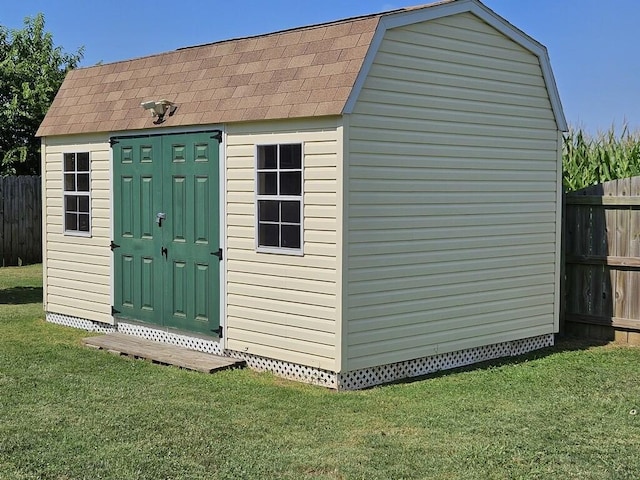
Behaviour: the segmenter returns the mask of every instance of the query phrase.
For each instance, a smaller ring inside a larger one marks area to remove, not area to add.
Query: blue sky
[[[106,63],[175,49],[181,47],[258,34],[424,3],[429,0],[326,0],[322,2],[294,0],[237,0],[230,2],[211,0],[108,0],[2,0],[0,11],[0,25],[12,28],[22,28],[24,17],[43,12],[54,41],[68,51],[85,46],[83,66],[89,66],[101,61]],[[632,129],[640,131],[640,62],[638,58],[637,22],[640,17],[640,3],[636,0],[614,0],[607,2],[592,0],[484,0],[487,6],[546,46],[549,53],[568,122],[591,132],[608,129],[612,125],[619,127],[626,120]]]

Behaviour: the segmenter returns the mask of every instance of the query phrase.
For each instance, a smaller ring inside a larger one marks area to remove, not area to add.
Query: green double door
[[[204,133],[112,138],[114,169],[114,238],[112,246],[114,257],[114,314],[119,317],[190,332],[214,335],[219,333],[219,307],[220,295],[219,272],[222,253],[219,247],[219,199],[218,192],[219,136],[210,132]]]

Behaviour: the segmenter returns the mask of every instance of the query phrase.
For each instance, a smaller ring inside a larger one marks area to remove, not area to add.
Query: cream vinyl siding
[[[109,248],[111,237],[111,219],[110,166],[111,150],[107,138],[103,135],[80,135],[72,136],[48,137],[43,139],[44,160],[43,187],[45,225],[44,236],[44,262],[46,267],[45,286],[45,307],[47,312],[63,314],[106,323],[113,323],[111,312],[111,252]],[[65,235],[63,223],[63,154],[70,152],[90,152],[91,237]]]
[[[554,332],[557,280],[558,161],[559,136],[538,58],[469,12],[387,30],[349,120],[346,215],[348,269],[345,273],[346,371]]]
[[[338,134],[336,118],[320,120],[271,122],[228,126],[226,141],[226,238],[227,277],[226,282],[226,322],[227,348],[238,351],[330,370],[335,370],[337,279],[337,196],[336,182],[338,159]],[[255,161],[256,144],[303,143],[303,255],[256,253],[255,184]]]

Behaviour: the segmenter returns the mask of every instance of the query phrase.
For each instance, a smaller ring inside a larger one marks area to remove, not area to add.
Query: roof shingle
[[[379,14],[276,33],[197,46],[147,57],[74,70],[69,72],[38,131],[38,136],[138,129],[153,126],[150,115],[139,106],[143,101],[166,99],[179,105],[176,114],[166,119],[162,126],[178,126],[340,114],[351,91],[379,21]]]

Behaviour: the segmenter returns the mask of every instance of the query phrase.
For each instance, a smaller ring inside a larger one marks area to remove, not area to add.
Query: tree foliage
[[[24,28],[12,30],[0,25],[0,175],[17,174],[40,174],[40,143],[35,134],[68,71],[77,66],[83,55],[83,47],[72,53],[66,53],[60,46],[55,46],[51,33],[46,32],[44,15],[40,13],[33,17],[25,17]]]

